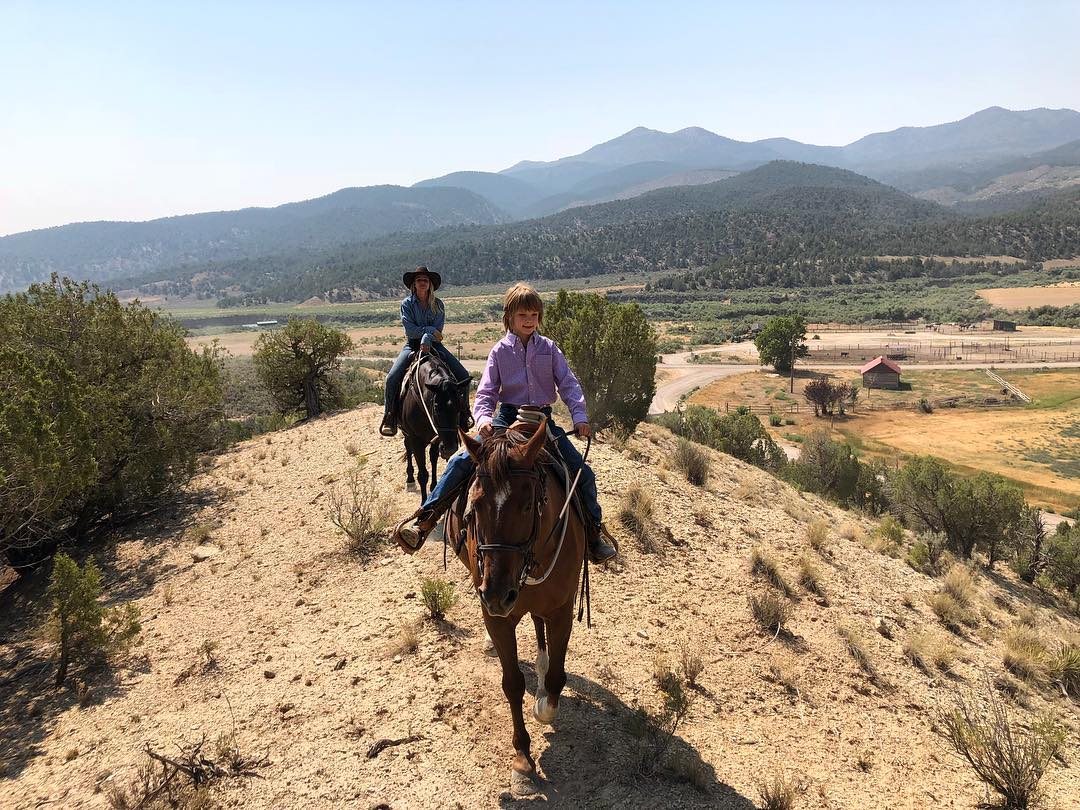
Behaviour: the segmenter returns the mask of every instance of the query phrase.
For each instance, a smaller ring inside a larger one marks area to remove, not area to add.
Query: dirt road
[[[658,386],[649,414],[659,414],[673,409],[681,397],[696,388],[701,387],[721,378],[756,370],[761,367],[756,364],[701,364],[689,362],[690,352],[663,355],[661,367],[672,373],[669,378]],[[1080,362],[1068,362],[995,364],[982,362],[939,364],[911,364],[909,368],[921,370],[954,370],[1000,368],[1018,369],[1049,368],[1080,368]],[[842,371],[857,373],[860,364],[800,364],[796,368],[813,369],[835,372]]]

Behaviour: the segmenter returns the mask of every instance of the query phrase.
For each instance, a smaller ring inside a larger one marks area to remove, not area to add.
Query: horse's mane
[[[423,375],[421,379],[426,381],[444,383],[448,382],[453,383],[454,379],[453,375],[444,361],[437,355],[434,352],[423,360],[417,373]]]
[[[511,429],[504,432],[487,437],[480,450],[479,468],[492,478],[493,485],[497,488],[503,486],[509,479],[511,464],[511,453],[513,449],[527,442],[530,436]]]

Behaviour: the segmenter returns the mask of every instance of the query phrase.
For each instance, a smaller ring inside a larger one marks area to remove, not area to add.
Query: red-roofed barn
[[[882,356],[879,356],[866,364],[860,369],[864,388],[873,388],[899,390],[901,370],[897,363]]]

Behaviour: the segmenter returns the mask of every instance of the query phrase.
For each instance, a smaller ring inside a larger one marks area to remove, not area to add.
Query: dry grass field
[[[464,323],[448,324],[444,334],[445,343],[450,349],[463,358],[481,359],[486,357],[491,347],[501,336],[501,328],[493,323]],[[372,356],[395,356],[403,344],[401,327],[365,327],[346,330],[356,346],[355,355]],[[252,353],[254,344],[261,333],[256,331],[247,330],[211,336],[192,336],[187,341],[193,347],[208,345],[215,341],[235,356],[248,356]]]
[[[1064,283],[1059,285],[1032,287],[1000,288],[991,288],[979,290],[979,295],[995,306],[1010,310],[1016,310],[1047,305],[1061,307],[1080,303],[1080,283]]]
[[[772,405],[788,424],[770,430],[780,439],[796,443],[809,432],[825,427],[866,455],[894,462],[905,455],[933,453],[964,472],[983,470],[999,474],[1021,485],[1032,503],[1060,511],[1080,506],[1080,369],[1000,371],[1001,375],[1034,399],[1031,406],[964,407],[965,400],[969,403],[1001,398],[1001,389],[980,370],[905,372],[904,379],[912,388],[902,391],[862,391],[854,414],[828,421],[814,417],[800,393],[811,375],[797,377],[795,395],[788,393],[787,380],[763,371],[727,377],[697,391],[689,401],[722,409],[725,404]],[[922,414],[910,406],[924,397],[932,401],[961,396],[960,408],[939,407],[931,414]],[[856,378],[846,372],[833,379]],[[893,409],[876,409],[883,405],[897,406]],[[797,403],[799,412],[787,411]]]

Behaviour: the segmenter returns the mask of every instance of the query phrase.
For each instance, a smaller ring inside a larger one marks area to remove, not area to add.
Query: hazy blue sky
[[[844,144],[873,131],[950,121],[995,104],[1014,109],[1080,106],[1080,2],[736,3],[293,3],[256,2],[13,3],[0,0],[0,234],[91,219],[144,219],[171,214],[273,204],[318,196],[344,186],[411,182],[460,169],[500,170],[522,159],[552,159],[575,153],[639,125],[670,131],[694,124],[743,141],[780,135],[820,144]]]

